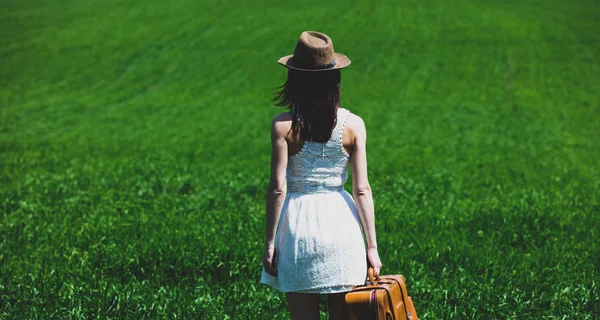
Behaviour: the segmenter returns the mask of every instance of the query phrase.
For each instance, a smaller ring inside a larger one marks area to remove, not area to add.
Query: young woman
[[[292,319],[319,319],[320,294],[328,295],[329,319],[344,319],[344,294],[365,281],[368,260],[378,275],[382,264],[377,251],[372,194],[367,176],[366,143],[366,130],[363,120],[340,106],[340,70],[351,63],[346,56],[334,52],[331,39],[323,33],[306,31],[301,34],[293,55],[280,58],[279,63],[288,68],[288,79],[276,96],[277,104],[290,110],[273,118],[271,132],[272,144],[271,175],[267,193],[266,234],[261,282],[286,293],[288,308]],[[344,190],[348,166],[351,165],[353,197]]]

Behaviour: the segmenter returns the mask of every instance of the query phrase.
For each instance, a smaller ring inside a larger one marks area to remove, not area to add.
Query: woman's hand
[[[378,276],[380,272],[382,265],[381,261],[378,254],[377,248],[369,248],[367,251],[367,255],[370,265],[373,267],[374,271],[374,276]]]
[[[265,245],[264,253],[263,255],[262,262],[266,272],[271,275],[275,277],[277,276],[276,254],[276,249],[275,251],[274,245]]]

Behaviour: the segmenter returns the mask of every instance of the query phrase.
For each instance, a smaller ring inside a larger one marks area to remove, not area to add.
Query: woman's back
[[[337,114],[337,119],[336,124],[332,131],[331,136],[328,141],[322,143],[309,141],[305,141],[299,152],[289,157],[287,169],[287,191],[290,193],[323,193],[342,190],[347,179],[347,172],[350,156],[344,148],[343,143],[343,136],[345,125],[350,113],[347,109],[339,108]]]

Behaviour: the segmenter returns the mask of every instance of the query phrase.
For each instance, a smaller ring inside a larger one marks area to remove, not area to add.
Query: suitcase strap
[[[381,289],[385,290],[388,294],[388,301],[389,305],[393,307],[394,305],[391,297],[391,293],[389,289],[383,286],[375,287],[377,282],[382,279],[378,276],[379,277],[371,277],[372,273],[371,272],[372,268],[369,268],[369,275],[371,279],[371,286],[365,286],[364,289],[360,288],[361,292],[363,290]],[[403,290],[401,283],[396,279],[392,278],[385,278],[385,280],[397,282],[402,296],[403,304],[405,312],[405,313],[409,319],[409,320],[413,317],[409,317],[409,313],[407,307],[407,302],[404,298],[408,296]],[[394,316],[395,318],[395,313]]]
[[[409,297],[408,296],[407,292],[404,292],[401,284],[397,279],[393,278],[386,278],[386,280],[392,280],[398,283],[399,289],[400,287],[400,292],[402,296],[405,313],[407,317],[412,318],[413,317],[409,317],[409,313],[407,307],[407,302],[405,298],[405,297]],[[372,285],[376,285],[376,284],[381,278],[378,276],[374,276],[374,268],[369,266],[368,270],[367,275]],[[384,287],[380,287],[383,289],[387,291],[389,300],[390,306],[393,306],[392,302],[391,297],[390,291]]]
[[[371,286],[369,287],[365,286],[364,288],[356,289],[352,290],[355,291],[365,291],[370,290],[381,289],[385,290],[388,294],[388,301],[389,305],[393,307],[393,301],[392,301],[390,292],[387,288],[383,287],[375,287]],[[394,319],[391,320],[396,320],[395,317],[396,316],[394,312]],[[406,307],[405,305],[405,309],[406,311]]]
[[[405,313],[409,319],[410,320],[411,318],[407,308],[407,299],[403,299],[406,297],[408,297],[407,293],[403,291],[402,285],[401,285],[399,281],[395,279],[390,279],[397,282],[402,296]],[[388,291],[388,294],[390,302],[391,302],[391,296],[388,289],[385,290]]]

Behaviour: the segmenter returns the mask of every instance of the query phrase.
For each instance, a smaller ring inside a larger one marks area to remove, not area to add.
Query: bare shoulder
[[[291,114],[288,112],[284,112],[275,116],[272,120],[272,132],[278,136],[286,136],[289,131],[290,131],[293,119]]]
[[[366,129],[365,124],[362,118],[354,113],[350,113],[347,119],[346,126],[354,135],[366,133]]]

